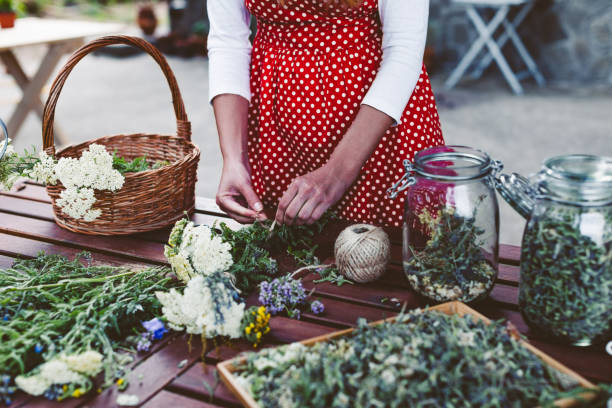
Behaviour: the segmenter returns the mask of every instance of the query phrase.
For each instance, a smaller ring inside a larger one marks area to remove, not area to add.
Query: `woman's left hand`
[[[276,215],[276,221],[281,224],[296,225],[312,224],[320,218],[323,214],[327,210],[341,198],[355,180],[358,173],[354,175],[333,169],[328,164],[314,171],[294,179],[280,200]]]

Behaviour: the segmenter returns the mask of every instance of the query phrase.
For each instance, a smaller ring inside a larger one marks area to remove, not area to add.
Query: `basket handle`
[[[53,128],[56,105],[60,94],[66,80],[71,71],[82,58],[97,49],[111,45],[120,44],[128,45],[142,50],[152,56],[160,67],[167,80],[172,95],[172,99],[177,123],[177,135],[191,142],[191,127],[186,114],[184,105],[176,79],[164,56],[150,43],[142,39],[135,37],[120,35],[101,37],[84,45],[72,54],[53,82],[44,110],[42,129],[43,137],[43,149],[49,153],[55,154],[54,135]]]

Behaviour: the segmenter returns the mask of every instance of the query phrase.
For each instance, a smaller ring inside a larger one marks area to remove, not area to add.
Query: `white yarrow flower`
[[[118,170],[113,169],[113,158],[102,145],[92,144],[84,151],[79,159],[71,158],[61,158],[55,166],[55,175],[65,188],[56,203],[65,214],[75,219],[82,219],[91,222],[100,216],[101,210],[92,208],[96,201],[93,190],[101,190],[116,191],[122,188],[125,180]],[[39,173],[45,174],[40,169]]]
[[[210,287],[217,284],[210,278],[199,275],[190,280],[182,295],[174,289],[169,292],[157,292],[156,295],[162,305],[162,311],[170,327],[176,330],[186,330],[187,333],[196,334],[204,333],[207,338],[212,338],[218,336],[227,336],[231,338],[241,338],[240,324],[244,314],[245,304],[236,302],[233,298],[233,293],[226,285]]]
[[[172,234],[181,234],[176,236],[171,235],[171,239],[164,252],[173,270],[179,279],[186,282],[198,275],[208,276],[218,272],[226,272],[233,264],[233,259],[231,253],[231,245],[227,243],[223,242],[222,238],[214,234],[212,230],[207,226],[203,225],[197,226],[192,222],[184,223],[184,221],[179,221],[182,232],[175,227]],[[173,241],[180,242],[175,248]]]
[[[83,353],[64,356],[59,357],[71,370],[85,375],[89,377],[92,377],[98,374],[103,368],[103,357],[100,353],[90,350]]]
[[[29,171],[28,176],[32,179],[40,183],[48,185],[52,185],[56,184],[57,180],[56,169],[55,171],[56,164],[55,159],[47,154],[42,150],[39,154],[39,162],[34,165],[33,169]]]
[[[39,375],[29,376],[20,375],[15,378],[15,383],[18,388],[30,395],[38,396],[42,395],[52,384],[49,380]]]

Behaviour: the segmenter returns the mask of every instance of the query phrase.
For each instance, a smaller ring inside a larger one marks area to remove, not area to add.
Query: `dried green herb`
[[[497,272],[485,256],[482,247],[484,243],[483,237],[485,230],[476,225],[476,207],[472,216],[468,217],[461,216],[456,213],[454,208],[446,207],[433,216],[426,208],[419,215],[419,221],[429,233],[429,239],[422,250],[417,250],[411,246],[408,247],[412,257],[404,263],[404,270],[411,285],[415,290],[425,296],[438,302],[457,300],[465,302],[470,302],[485,297],[493,287]]]
[[[612,209],[585,208],[556,205],[541,205],[532,216],[525,231],[522,248],[519,305],[526,320],[530,325],[567,342],[585,345],[591,344],[608,333],[612,325]]]
[[[161,314],[161,306],[155,295],[155,291],[164,291],[177,286],[177,282],[166,276],[170,269],[154,268],[135,270],[106,266],[90,266],[88,254],[81,254],[71,261],[62,256],[40,254],[34,259],[17,261],[11,268],[0,271],[0,314],[3,320],[0,326],[0,373],[11,377],[28,372],[33,368],[61,353],[72,354],[90,350],[99,351],[104,357],[105,384],[110,386],[129,358],[127,354],[118,352],[124,339],[143,321]]]
[[[354,336],[316,344],[308,348],[298,343],[249,354],[237,373],[239,381],[262,407],[474,407],[517,407],[542,405],[556,400],[562,392],[574,388],[577,384],[545,364],[525,348],[512,336],[501,322],[494,322],[490,325],[475,321],[469,316],[448,315],[438,312],[417,310],[400,316],[397,323],[385,323],[372,328],[361,318]]]

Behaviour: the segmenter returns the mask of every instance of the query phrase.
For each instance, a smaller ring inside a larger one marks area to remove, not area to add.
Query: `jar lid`
[[[0,140],[0,160],[2,159],[6,152],[8,148],[9,140],[8,131],[4,123],[0,118],[0,128],[2,131],[4,140]]]
[[[488,154],[480,150],[465,146],[450,145],[448,146],[438,146],[426,149],[419,152],[415,155],[413,168],[414,172],[422,176],[439,180],[456,181],[463,181],[481,178],[491,173],[492,170],[497,169],[499,164],[491,159]]]
[[[580,155],[576,154],[553,157],[545,161],[541,170],[534,178],[534,184],[540,196],[582,205],[601,205],[612,202],[612,158],[592,155]]]

